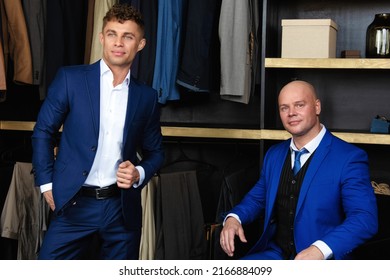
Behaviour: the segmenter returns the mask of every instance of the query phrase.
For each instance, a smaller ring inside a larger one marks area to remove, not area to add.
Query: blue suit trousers
[[[65,208],[59,215],[55,215],[51,221],[43,243],[39,253],[38,259],[54,260],[71,259],[80,259],[85,256],[88,250],[91,246],[92,236],[99,235],[99,254],[96,258],[109,260],[132,259],[138,259],[139,255],[139,247],[141,235],[141,230],[128,230],[124,226],[120,196],[101,200],[92,197],[76,196]]]

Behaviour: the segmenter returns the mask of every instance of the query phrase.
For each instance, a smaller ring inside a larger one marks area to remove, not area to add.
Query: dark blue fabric
[[[54,217],[46,234],[44,242],[39,253],[39,259],[81,259],[87,252],[95,234],[99,234],[100,255],[95,257],[101,259],[113,260],[126,259],[138,259],[141,230],[129,230],[124,227],[120,196],[102,200],[98,200],[92,197],[77,196],[61,214]]]
[[[180,99],[178,87],[176,84],[176,78],[178,70],[180,45],[182,28],[182,13],[183,1],[177,0],[160,0],[158,10],[158,20],[156,56],[155,67],[152,87],[159,92],[159,101],[161,104],[165,104],[167,100],[176,100]]]

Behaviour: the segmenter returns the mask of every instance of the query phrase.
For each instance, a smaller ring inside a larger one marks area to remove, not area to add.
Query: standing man
[[[350,259],[352,250],[377,233],[378,225],[376,199],[370,182],[368,160],[367,154],[362,150],[333,136],[320,121],[321,104],[312,85],[303,81],[293,81],[282,88],[278,100],[280,117],[286,130],[292,134],[292,138],[270,148],[265,157],[260,179],[244,198],[227,216],[220,238],[221,247],[229,256],[233,256],[235,248],[234,239],[236,234],[242,242],[246,242],[242,225],[251,222],[262,213],[264,217],[264,230],[262,236],[244,259]]]
[[[142,219],[141,198],[141,190],[160,167],[163,161],[162,140],[157,92],[152,88],[139,84],[130,74],[130,68],[137,53],[143,49],[146,43],[144,36],[144,24],[140,13],[131,6],[124,4],[115,4],[107,13],[103,20],[103,29],[99,36],[103,49],[103,58],[96,63],[89,65],[64,67],[59,70],[49,89],[47,97],[41,108],[32,137],[33,149],[33,162],[36,182],[54,213],[39,254],[39,259],[78,259],[84,252],[92,235],[97,233],[102,241],[100,258],[105,259],[138,259]],[[57,158],[54,159],[53,151],[55,135],[63,125]],[[141,152],[142,160],[137,160],[137,152]]]

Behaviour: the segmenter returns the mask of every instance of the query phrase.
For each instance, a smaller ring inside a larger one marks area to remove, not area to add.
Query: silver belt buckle
[[[95,191],[95,195],[97,200],[101,200],[107,198],[105,197],[101,197],[100,195],[100,191],[104,189],[107,189],[107,187],[103,187],[105,188],[97,188]]]

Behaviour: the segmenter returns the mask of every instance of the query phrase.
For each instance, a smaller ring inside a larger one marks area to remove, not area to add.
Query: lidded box
[[[282,47],[281,58],[336,58],[337,25],[333,20],[329,19],[284,19],[282,22]]]

